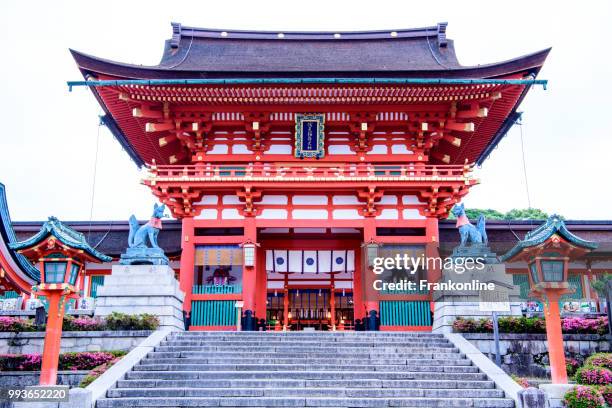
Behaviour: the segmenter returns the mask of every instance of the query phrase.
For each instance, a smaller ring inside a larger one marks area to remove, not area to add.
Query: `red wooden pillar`
[[[179,285],[185,296],[183,306],[183,311],[190,313],[191,309],[191,301],[194,277],[195,252],[194,235],[194,217],[186,217],[182,219],[182,225],[181,246],[182,250],[180,262]]]
[[[258,319],[266,319],[267,303],[267,276],[265,266],[265,249],[260,247],[256,248],[256,284],[255,307],[255,314]]]
[[[425,233],[427,242],[425,244],[425,255],[426,259],[432,259],[439,256],[439,235],[438,218],[434,217],[427,217],[425,227]],[[427,271],[427,278],[428,282],[439,282],[442,276],[442,270],[438,266],[436,262],[433,262],[433,269]],[[434,303],[432,299],[430,303],[430,310],[434,312]]]
[[[64,305],[59,306],[61,295],[61,291],[51,291],[45,294],[48,302],[48,315],[46,331],[42,359],[40,381],[40,385],[56,385],[59,356],[61,344],[62,328],[64,313]]]
[[[544,305],[545,317],[549,356],[549,360],[551,368],[552,384],[567,384],[567,372],[565,356],[559,305],[560,294],[554,290],[546,291]]]
[[[364,220],[364,243],[372,241],[376,241],[376,232],[375,217],[365,217]],[[376,299],[365,299],[364,303],[368,313],[373,310],[379,313],[379,301]],[[365,264],[366,266],[363,272],[365,274],[369,274],[373,271],[369,270],[367,258]],[[364,256],[367,257],[367,252],[364,248],[365,253]],[[370,280],[366,279],[366,283]],[[366,291],[367,294],[369,291]]]
[[[362,319],[365,317],[364,298],[364,294],[362,286],[363,285],[362,274],[365,272],[361,269],[364,262],[362,262],[362,248],[359,247],[355,249],[355,269],[353,277],[353,297],[354,315],[354,319]]]
[[[243,267],[243,299],[244,303],[243,312],[250,311],[254,314],[256,310],[257,272],[259,262],[255,261],[255,267]],[[255,221],[255,217],[245,217],[244,222],[244,237],[245,241],[257,242],[257,235]]]

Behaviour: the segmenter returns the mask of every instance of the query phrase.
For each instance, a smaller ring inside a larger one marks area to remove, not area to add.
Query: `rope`
[[[530,193],[529,192],[528,180],[526,164],[525,155],[524,142],[523,131],[523,127],[522,121],[518,123],[520,130],[521,149],[522,153],[522,160],[524,176],[526,193],[527,197],[528,204],[528,208],[531,209]]]
[[[95,190],[97,174],[97,167],[99,151],[99,142],[101,130],[103,123],[101,117],[98,124],[96,142],[96,146],[94,162],[94,167],[92,184],[91,197],[88,232],[87,237],[88,242],[90,238],[92,224],[94,203],[95,195]]]
[[[425,34],[429,50],[432,56],[438,65],[439,65],[447,69],[451,69],[449,67],[442,63],[439,59],[435,54],[429,40],[429,32],[425,32],[427,33]]]
[[[186,59],[190,52],[193,42],[194,37],[192,34],[191,39],[188,48],[186,52],[180,61],[175,64],[168,67],[165,67],[170,69],[172,68],[175,68],[182,64]]]

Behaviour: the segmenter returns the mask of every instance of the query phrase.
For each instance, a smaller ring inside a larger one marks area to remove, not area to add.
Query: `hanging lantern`
[[[248,241],[242,244],[243,252],[243,266],[248,267],[255,267],[255,259],[256,247],[259,245],[250,241]]]
[[[372,239],[368,242],[363,245],[366,249],[367,258],[367,262],[369,267],[373,267],[374,265],[375,259],[378,258],[378,252],[380,245]]]

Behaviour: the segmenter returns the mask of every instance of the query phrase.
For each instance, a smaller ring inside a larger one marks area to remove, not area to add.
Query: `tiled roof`
[[[552,215],[541,225],[526,234],[524,240],[520,241],[511,249],[507,253],[500,257],[503,262],[514,257],[524,249],[542,244],[551,237],[556,234],[560,235],[564,239],[574,245],[582,248],[594,250],[599,246],[596,242],[587,241],[575,235],[569,231],[563,219],[556,215]]]
[[[14,242],[8,245],[14,250],[18,250],[35,246],[44,240],[51,234],[66,246],[83,250],[92,257],[102,262],[110,262],[112,258],[103,254],[90,246],[83,234],[78,232],[64,224],[54,217],[49,217],[48,221],[43,224],[39,232],[29,238],[19,242]]]

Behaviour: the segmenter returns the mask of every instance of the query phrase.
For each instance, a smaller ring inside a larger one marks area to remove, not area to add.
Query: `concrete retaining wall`
[[[11,388],[38,385],[39,382],[40,372],[9,371],[10,372],[0,372],[0,388]],[[90,371],[58,371],[58,385],[67,385],[72,388],[78,386],[82,380],[88,373]]]
[[[502,357],[502,368],[507,372],[521,376],[536,377],[549,377],[550,373],[546,338],[545,334],[511,334],[500,334],[500,353]],[[593,353],[611,351],[610,342],[608,336],[592,335],[575,335],[564,335],[566,356],[577,358],[581,361]],[[462,335],[492,360],[495,360],[495,347],[493,334],[485,333],[463,333]]]
[[[122,350],[129,351],[150,335],[153,331],[86,331],[82,332],[63,332],[61,344],[61,352],[103,351],[104,350]],[[0,332],[0,354],[17,354],[42,353],[44,341],[45,332],[30,332],[16,333]]]

